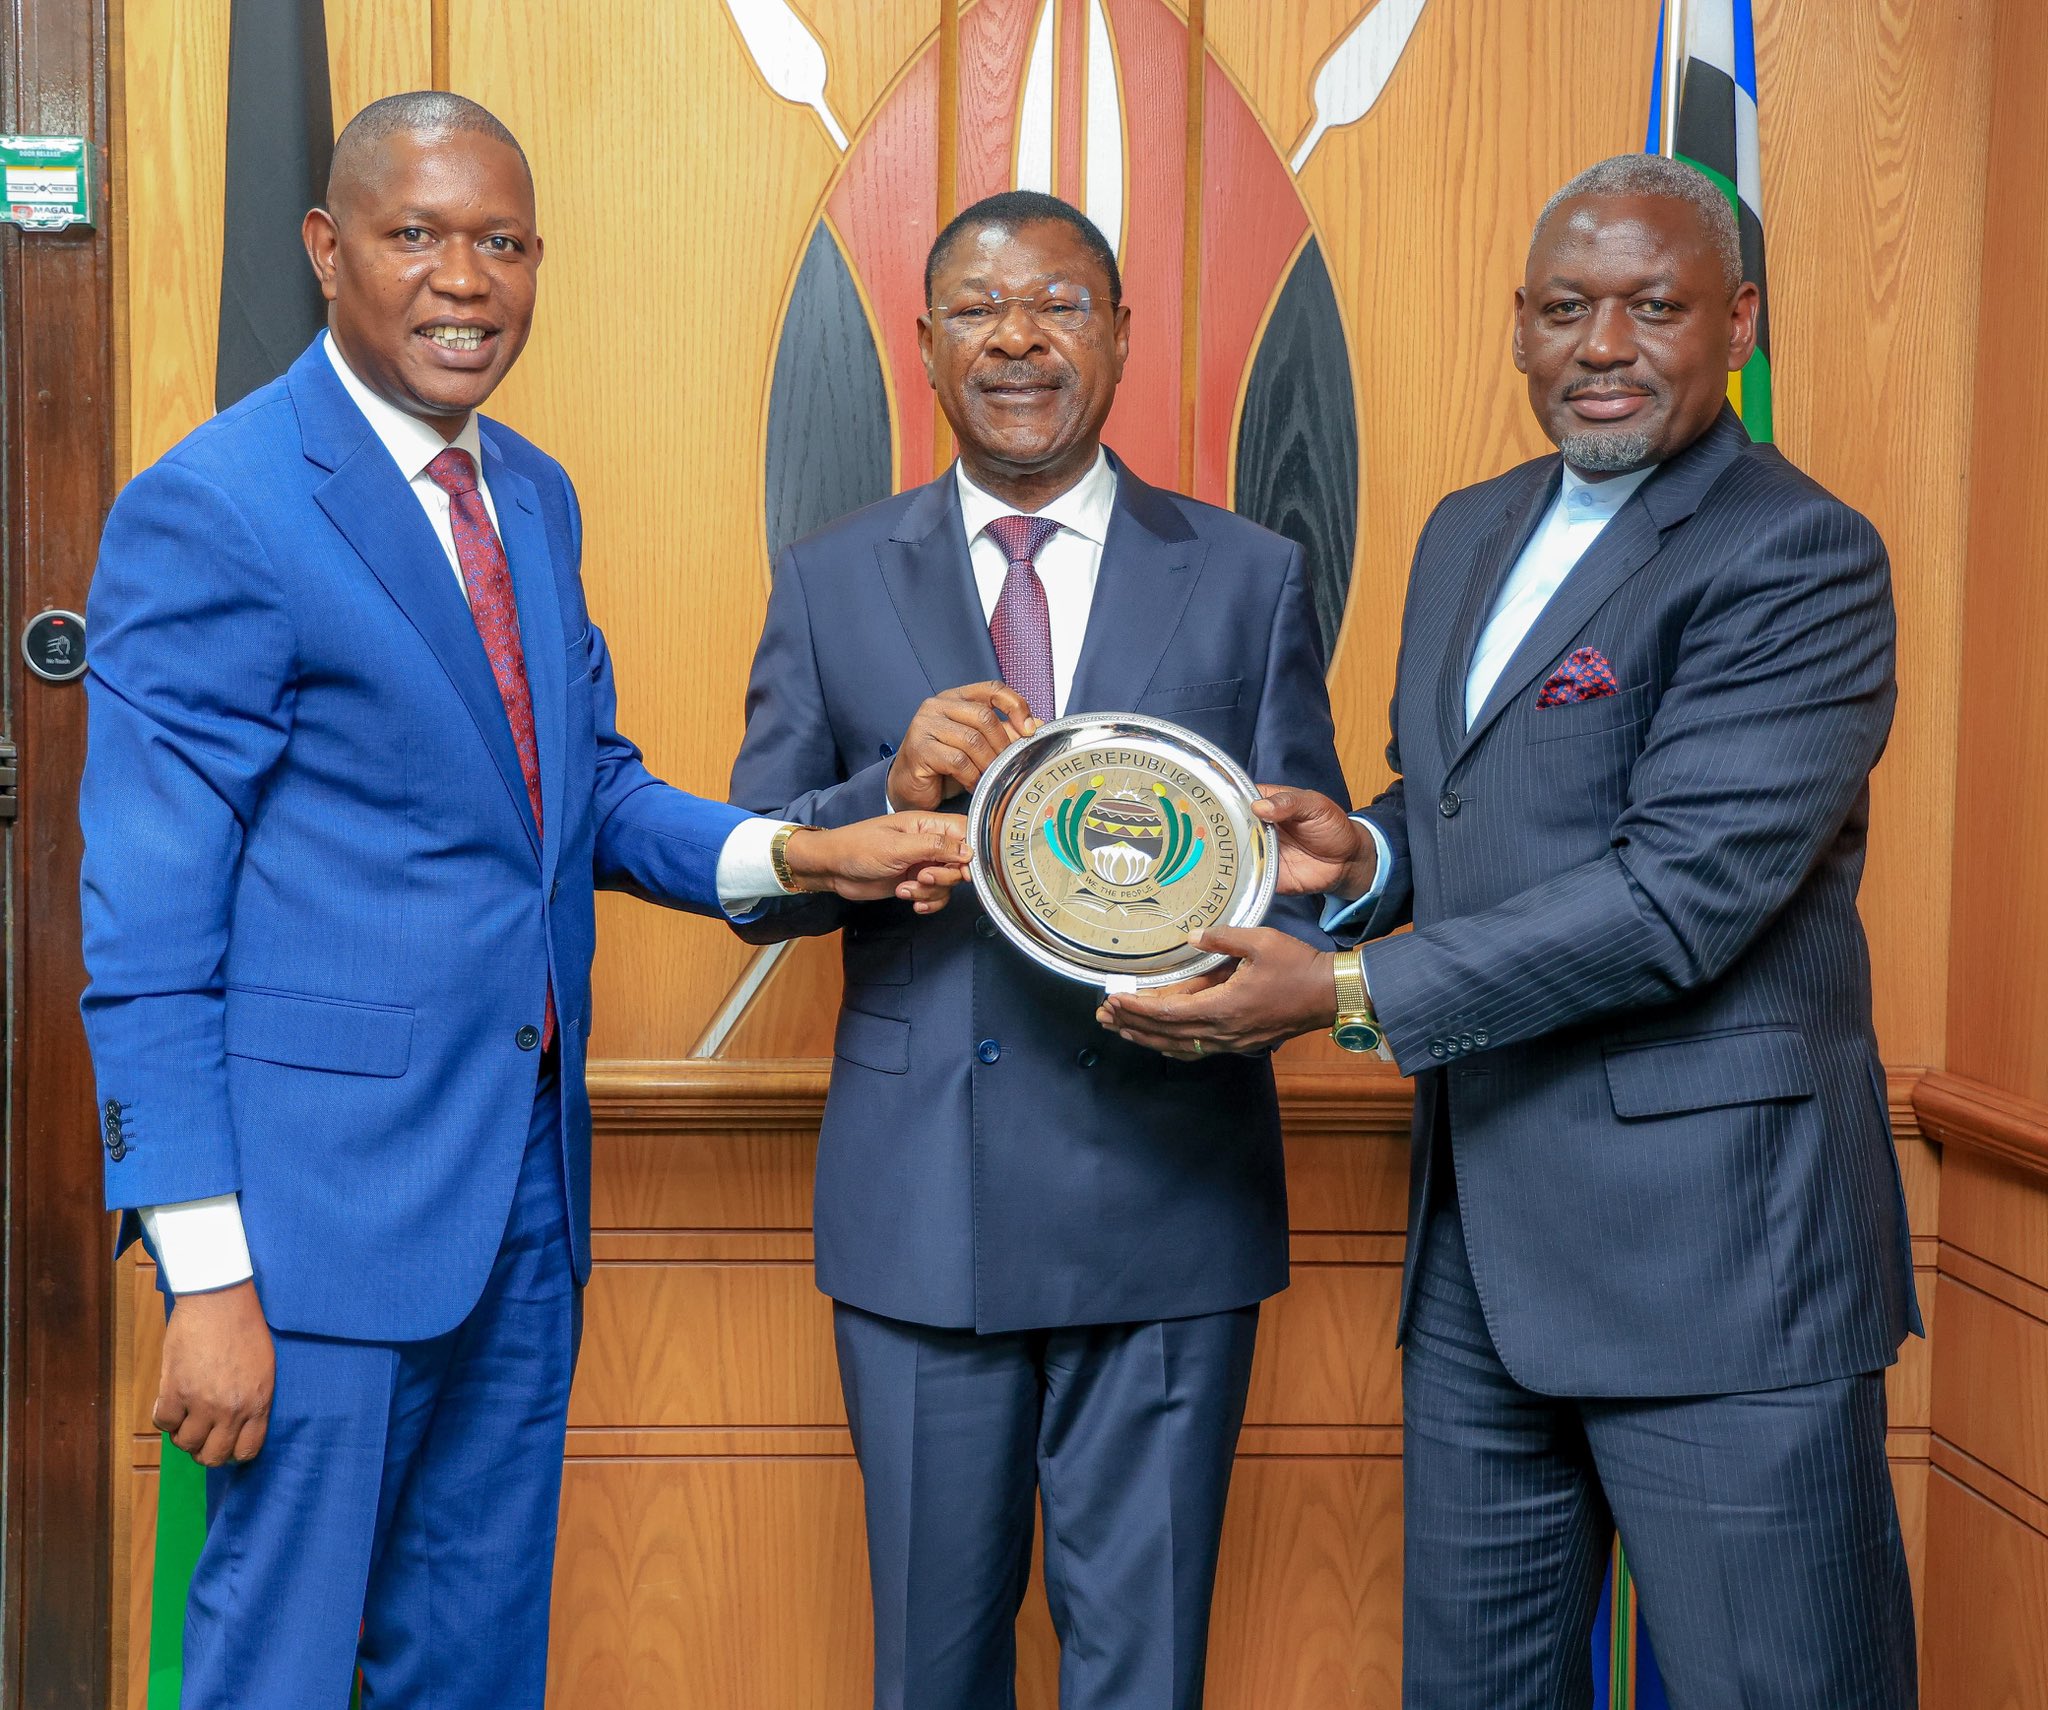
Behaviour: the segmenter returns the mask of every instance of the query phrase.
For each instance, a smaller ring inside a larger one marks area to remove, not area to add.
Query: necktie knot
[[[435,456],[427,466],[426,472],[431,480],[452,498],[476,491],[479,483],[474,461],[467,451],[451,446]]]
[[[1051,537],[1059,532],[1060,524],[1049,517],[1012,514],[991,519],[984,530],[1004,552],[1010,565],[1035,566],[1035,556]]]

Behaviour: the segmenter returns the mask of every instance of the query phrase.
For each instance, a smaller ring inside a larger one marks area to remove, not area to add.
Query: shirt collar
[[[1099,546],[1105,542],[1115,502],[1117,478],[1105,452],[1099,447],[1095,462],[1078,482],[1033,514],[1044,516]],[[968,475],[962,463],[956,462],[955,473],[967,537],[971,543],[993,519],[1018,513],[1013,508],[977,485]]]
[[[1587,481],[1565,464],[1562,469],[1563,482],[1559,500],[1569,518],[1612,518],[1656,468],[1654,464],[1598,482]]]
[[[409,483],[418,478],[436,455],[452,446],[469,453],[482,480],[482,466],[478,415],[472,410],[454,441],[448,441],[430,424],[404,412],[374,393],[350,368],[329,332],[322,335],[322,347],[340,382]]]

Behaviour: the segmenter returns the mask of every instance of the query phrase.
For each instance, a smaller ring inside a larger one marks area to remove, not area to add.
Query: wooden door
[[[79,955],[77,782],[85,745],[83,685],[42,683],[25,673],[16,642],[29,615],[52,607],[82,611],[101,522],[113,494],[113,257],[106,186],[108,20],[103,0],[26,0],[11,8],[0,75],[0,131],[88,136],[96,146],[96,224],[59,233],[26,233],[0,226],[0,420],[4,420],[4,599],[0,599],[0,682],[5,684],[5,730],[19,748],[19,816],[7,834],[5,1413],[5,1663],[0,1694],[25,1710],[84,1710],[107,1703],[110,1665],[107,1618],[112,1588],[109,1390],[113,1283],[92,1081],[76,1004],[84,980]]]

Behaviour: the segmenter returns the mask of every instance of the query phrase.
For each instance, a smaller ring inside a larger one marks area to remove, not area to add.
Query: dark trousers
[[[359,1655],[367,1704],[459,1710],[541,1710],[545,1680],[550,1592],[568,1395],[580,1328],[580,1295],[572,1278],[555,1075],[544,1069],[505,1238],[481,1299],[460,1327],[432,1341],[389,1345],[276,1333],[276,1391],[267,1441],[256,1460],[208,1473],[208,1531],[187,1604],[183,1705],[194,1710],[345,1710]]]
[[[1178,1320],[985,1335],[894,1321],[838,1304],[836,1330],[842,1381],[864,1483],[875,1625],[875,1710],[1008,1710],[1015,1705],[1015,1624],[1030,1572],[1034,1506],[1042,1507],[1046,1590],[1061,1649],[1062,1710],[1196,1710],[1202,1701],[1209,1610],[1230,1473],[1248,1386],[1258,1308]]]
[[[1404,1357],[1405,1490],[1404,1701],[1405,1710],[1584,1710],[1593,1703],[1589,1637],[1612,1539],[1618,1526],[1673,1710],[1910,1710],[1917,1702],[1913,1608],[1885,1446],[1886,1396],[1881,1372],[1768,1392],[1671,1399],[1591,1400],[1539,1395],[1516,1384],[1497,1355],[1471,1275],[1454,1194],[1443,1193],[1428,1222]]]

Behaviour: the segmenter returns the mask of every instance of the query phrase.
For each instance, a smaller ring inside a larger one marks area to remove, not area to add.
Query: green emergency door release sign
[[[0,217],[24,230],[59,231],[73,225],[91,225],[91,188],[87,139],[80,137],[0,135],[0,177],[4,177],[4,208],[0,208]]]

